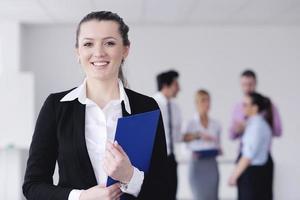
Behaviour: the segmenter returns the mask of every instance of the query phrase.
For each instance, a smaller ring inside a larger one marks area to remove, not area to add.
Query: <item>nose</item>
[[[105,48],[101,45],[97,45],[94,50],[94,56],[97,57],[104,57],[106,54]]]

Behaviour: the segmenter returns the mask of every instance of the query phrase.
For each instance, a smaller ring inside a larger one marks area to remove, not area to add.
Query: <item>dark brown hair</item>
[[[175,80],[179,77],[179,73],[177,71],[173,70],[168,70],[170,71],[163,72],[157,75],[156,80],[157,78],[157,86],[159,91],[161,91],[164,86],[170,86],[173,82]]]
[[[79,23],[76,30],[76,36],[75,47],[78,48],[78,40],[80,32],[81,25],[86,22],[93,20],[102,21],[113,21],[119,24],[119,32],[122,38],[123,44],[125,46],[129,46],[130,44],[130,42],[128,38],[129,27],[125,23],[123,20],[118,14],[110,12],[111,11],[99,11],[95,12],[92,12],[83,17]],[[122,66],[124,62],[124,60],[123,59],[119,70],[119,77],[126,87],[127,83],[126,79],[124,76]]]
[[[252,105],[256,105],[258,108],[258,112],[264,114],[264,117],[272,129],[273,127],[273,115],[272,104],[269,98],[262,95],[258,93],[254,92],[251,93],[247,95],[250,97],[252,104]]]

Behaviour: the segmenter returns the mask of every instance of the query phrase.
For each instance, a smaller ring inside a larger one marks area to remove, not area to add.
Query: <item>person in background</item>
[[[211,99],[209,93],[205,90],[199,90],[196,94],[196,104],[197,112],[193,118],[189,120],[184,129],[183,134],[183,141],[187,143],[187,147],[192,151],[192,160],[190,164],[189,171],[189,177],[191,185],[191,189],[195,200],[218,200],[219,175],[218,164],[217,165],[216,157],[221,153],[220,140],[221,127],[220,124],[209,116],[209,112],[211,105]]]
[[[269,152],[272,136],[273,120],[272,105],[269,99],[258,93],[253,92],[244,97],[244,113],[248,118],[244,133],[242,136],[242,148],[235,168],[230,178],[229,183],[232,187],[237,184],[238,188],[238,200],[272,200],[273,198],[272,192],[273,172],[273,164]]]
[[[234,140],[240,138],[244,131],[247,118],[244,113],[243,110],[243,105],[242,100],[235,105],[235,106],[233,110],[232,119],[230,127],[230,138]],[[244,70],[241,75],[240,82],[242,90],[244,96],[248,95],[248,94],[256,91],[257,81],[256,75],[254,71],[250,70]],[[278,137],[282,135],[282,128],[280,116],[278,110],[274,104],[272,102],[273,116],[272,135],[274,136],[278,136]]]
[[[124,61],[129,53],[130,43],[128,36],[129,28],[120,16],[109,11],[98,11],[87,14],[77,26],[75,48],[78,60],[84,71],[86,77],[80,86],[63,92],[50,94],[46,100],[39,114],[32,139],[23,186],[24,196],[29,200],[119,200],[122,194],[128,200],[164,200],[168,199],[167,176],[167,158],[166,143],[162,117],[160,116],[158,124],[148,173],[145,173],[132,164],[127,154],[115,139],[117,120],[122,117],[152,111],[160,108],[154,99],[138,93],[126,88],[122,71]],[[59,170],[59,181],[57,185],[53,184],[53,173],[57,162]],[[107,177],[112,178],[118,182],[107,187]],[[133,139],[128,132],[128,140]]]
[[[178,93],[180,89],[178,80],[179,76],[179,73],[173,70],[172,70],[157,74],[157,79],[158,91],[153,97],[157,102],[161,110],[164,126],[166,137],[167,148],[168,158],[167,157],[168,163],[168,176],[169,196],[169,200],[175,200],[177,191],[177,162],[175,156],[175,143],[179,141],[181,136],[181,112],[179,107],[174,100]]]
[[[240,139],[244,132],[248,117],[245,114],[243,110],[243,102],[241,101],[236,104],[233,111],[229,134],[230,134],[230,138],[233,140]],[[246,70],[244,71],[243,71],[240,78],[240,82],[243,94],[244,97],[256,91],[257,82],[257,78],[255,72],[251,70]],[[271,102],[273,119],[272,122],[272,136],[275,137],[280,137],[282,134],[282,127],[281,120],[277,107],[273,104],[275,103]],[[272,162],[272,167],[273,165],[273,159],[271,153],[269,150],[270,162]],[[269,176],[271,176],[271,178],[273,178],[273,174]],[[271,145],[270,143],[270,147],[271,149]],[[261,114],[264,115],[264,113]]]

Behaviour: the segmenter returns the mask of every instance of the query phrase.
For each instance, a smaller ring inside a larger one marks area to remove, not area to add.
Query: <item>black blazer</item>
[[[29,152],[29,156],[22,189],[26,198],[30,200],[67,200],[71,189],[87,189],[97,185],[96,179],[88,153],[85,138],[85,105],[79,103],[77,99],[73,101],[65,102],[59,102],[70,90],[63,92],[49,95],[41,109],[36,124]],[[125,194],[128,200],[133,200],[137,199],[142,200],[164,200],[168,199],[167,178],[167,157],[165,136],[161,114],[160,116],[149,171],[145,176],[141,190],[137,198],[129,194]],[[140,94],[128,89],[124,89],[129,99],[132,114],[140,113],[154,110],[159,108],[156,102],[151,98]],[[59,167],[59,182],[57,186],[53,184],[53,177],[56,161]],[[122,108],[123,116],[129,115],[126,111],[122,101]]]

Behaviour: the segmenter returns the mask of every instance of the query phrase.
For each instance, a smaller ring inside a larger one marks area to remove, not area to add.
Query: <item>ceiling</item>
[[[23,23],[76,23],[86,14],[91,11],[100,10],[110,10],[117,13],[125,19],[125,21],[131,24],[152,25],[166,24],[171,25],[183,25],[240,24],[253,25],[260,24],[283,25],[300,25],[300,0],[0,0],[0,20],[8,20],[19,21]]]

